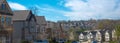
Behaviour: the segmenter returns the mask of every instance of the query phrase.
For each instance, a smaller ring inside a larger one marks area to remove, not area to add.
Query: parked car
[[[34,43],[49,43],[48,40],[35,40]]]
[[[72,41],[72,43],[79,43],[76,41]]]
[[[59,43],[65,43],[67,41],[64,39],[60,39],[56,41]]]
[[[96,39],[95,41],[92,41],[92,43],[97,43]]]

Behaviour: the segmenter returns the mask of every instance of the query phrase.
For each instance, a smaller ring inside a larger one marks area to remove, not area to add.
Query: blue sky
[[[10,6],[13,10],[27,10],[31,8],[31,7],[35,7],[39,10],[36,11],[38,12],[37,15],[41,16],[45,16],[46,20],[52,21],[65,20],[82,20],[97,19],[120,19],[120,0],[18,0],[20,1],[16,0],[7,0]]]

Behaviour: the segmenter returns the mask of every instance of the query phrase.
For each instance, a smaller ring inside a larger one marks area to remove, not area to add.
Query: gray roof
[[[3,0],[0,0],[0,6],[3,2]]]
[[[11,13],[13,13],[6,0],[0,0],[0,9],[3,9],[1,7],[3,2],[4,4],[5,2],[5,8],[7,9],[3,10],[0,10],[0,12],[2,12],[3,14],[3,12],[8,14],[8,13],[12,15],[14,15]]]
[[[30,13],[31,15],[31,11],[29,10],[19,10],[12,12],[14,13],[12,21],[13,19],[13,21],[20,20],[26,20],[28,17]]]
[[[36,16],[37,23],[40,24],[46,24],[46,21],[44,16]]]

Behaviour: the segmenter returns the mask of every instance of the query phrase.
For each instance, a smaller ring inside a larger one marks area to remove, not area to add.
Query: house
[[[35,16],[37,21],[37,31],[38,35],[37,36],[37,40],[44,39],[48,38],[47,37],[46,32],[46,27],[47,23],[44,16]]]
[[[56,27],[56,23],[51,21],[47,21],[46,29],[47,29],[46,33],[47,35],[47,39],[48,39],[52,38],[53,34],[54,31],[55,33],[56,29],[55,31],[53,30],[57,28]]]
[[[93,38],[93,34],[90,32],[88,32],[88,36],[87,34],[88,40],[92,40]]]
[[[100,36],[102,36],[100,32],[101,31],[97,31],[96,35],[96,39],[98,42],[102,41],[102,37]]]
[[[66,33],[62,30],[61,23],[51,22],[52,21],[47,21],[47,27],[46,25],[47,30],[48,38],[53,37],[51,38],[58,39],[65,39],[66,37]],[[50,30],[51,30],[51,31],[50,32]]]
[[[79,41],[83,41],[84,40],[84,36],[83,33],[80,33],[79,37]]]
[[[16,10],[18,11],[14,11],[14,15],[12,21],[13,19],[13,29],[14,27],[13,36],[13,43],[21,43],[21,41],[28,41],[29,42],[35,40],[37,33],[36,29],[37,31],[36,26],[36,19],[34,15],[35,14],[31,14],[33,13],[29,10]]]
[[[117,39],[116,33],[114,28],[112,31],[112,39],[113,41]]]
[[[108,31],[106,31],[105,34],[105,41],[110,41],[110,35]]]
[[[11,39],[13,29],[12,26],[12,19],[13,13],[6,0],[0,0],[0,43],[12,43],[12,37]]]

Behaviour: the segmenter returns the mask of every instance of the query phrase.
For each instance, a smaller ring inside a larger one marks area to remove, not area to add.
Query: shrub
[[[29,41],[23,40],[22,39],[21,43],[31,43]]]

